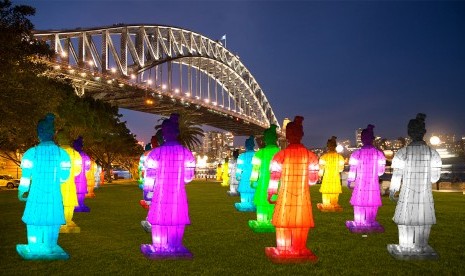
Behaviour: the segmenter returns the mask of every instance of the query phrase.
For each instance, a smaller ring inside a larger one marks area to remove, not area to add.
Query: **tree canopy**
[[[13,6],[10,0],[0,0],[0,113],[2,117],[0,121],[0,156],[10,159],[19,165],[20,161],[17,153],[21,153],[38,143],[36,132],[37,121],[49,112],[57,114],[56,128],[64,133],[71,140],[83,135],[85,149],[90,156],[99,161],[100,165],[109,168],[113,162],[117,161],[122,165],[137,161],[143,150],[137,143],[135,136],[128,129],[125,122],[120,121],[121,116],[118,112],[118,108],[87,96],[81,97],[77,96],[69,80],[59,80],[48,78],[46,72],[51,69],[43,61],[52,58],[55,53],[47,45],[34,39],[32,33],[34,26],[27,17],[35,15],[35,8],[26,5]]]

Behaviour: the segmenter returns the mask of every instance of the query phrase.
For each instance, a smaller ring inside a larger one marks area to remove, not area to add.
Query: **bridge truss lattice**
[[[109,27],[53,31],[38,31],[34,33],[35,38],[45,41],[57,52],[50,74],[72,80],[78,94],[90,93],[94,98],[100,99],[123,108],[156,114],[165,115],[183,110],[194,115],[198,123],[212,126],[231,131],[237,135],[261,134],[271,124],[279,124],[270,104],[258,83],[238,57],[223,47],[219,41],[212,40],[198,33],[175,27],[156,25],[126,25],[120,24]]]

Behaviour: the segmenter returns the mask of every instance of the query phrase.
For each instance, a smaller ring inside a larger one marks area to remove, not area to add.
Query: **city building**
[[[226,157],[229,157],[231,152],[235,146],[233,145],[234,139],[234,135],[230,132],[209,131],[205,133],[202,145],[198,152],[199,154],[206,155],[208,158],[207,163],[222,163]]]

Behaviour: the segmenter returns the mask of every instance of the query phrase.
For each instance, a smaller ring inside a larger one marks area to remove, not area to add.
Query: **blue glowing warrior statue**
[[[64,182],[70,177],[71,160],[68,154],[54,143],[53,139],[54,133],[54,114],[48,114],[45,118],[39,121],[37,130],[40,143],[38,145],[27,150],[24,155],[21,162],[22,174],[18,191],[18,198],[22,201],[26,201],[26,204],[22,220],[27,226],[27,236],[28,244],[18,244],[15,249],[23,259],[30,260],[43,260],[68,259],[69,255],[57,244],[59,234],[60,226],[66,223],[64,215],[64,211],[62,194],[60,186]],[[24,194],[28,192],[27,198]]]

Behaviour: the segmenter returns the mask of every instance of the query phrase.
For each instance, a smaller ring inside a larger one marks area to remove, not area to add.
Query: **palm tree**
[[[190,113],[184,111],[180,112],[176,112],[180,115],[179,120],[179,125],[180,135],[177,137],[180,143],[191,150],[193,150],[196,146],[201,145],[201,138],[204,137],[204,132],[200,125],[195,121],[195,117],[197,114]],[[167,117],[165,117],[158,120],[160,123],[154,127],[157,131],[156,135],[158,136],[161,135],[161,123]]]

